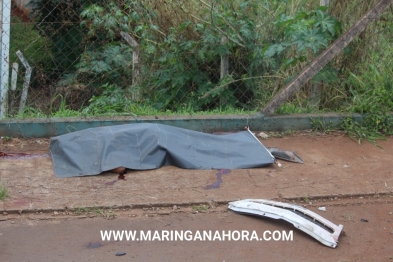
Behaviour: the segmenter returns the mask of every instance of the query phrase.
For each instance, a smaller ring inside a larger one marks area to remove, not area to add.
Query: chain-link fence
[[[184,115],[244,113],[255,112],[263,108],[270,99],[328,46],[379,1],[351,1],[300,1],[247,0],[243,1],[163,0],[150,1],[114,0],[2,0],[1,116],[8,118],[22,118],[115,115]],[[374,71],[384,77],[388,99],[393,99],[392,90],[388,89],[393,65],[385,53],[393,51],[391,9],[387,9],[373,24],[305,85],[289,103],[280,108],[278,112],[309,112],[321,110],[342,110],[343,105],[353,105],[353,97],[366,92],[361,90],[364,80],[357,78],[363,71],[357,64],[367,67],[374,60]],[[369,57],[371,50],[381,59]]]

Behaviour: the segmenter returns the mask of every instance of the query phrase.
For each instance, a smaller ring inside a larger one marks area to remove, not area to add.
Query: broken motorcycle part
[[[303,164],[304,162],[295,152],[291,151],[280,150],[280,149],[273,147],[267,147],[267,149],[275,158],[284,160],[292,162],[299,163]]]
[[[334,248],[337,246],[339,236],[343,228],[343,225],[336,225],[323,217],[307,209],[297,205],[262,199],[248,199],[228,203],[230,204],[228,208],[236,212],[252,215],[267,217],[275,219],[282,219],[292,224],[297,228],[316,239],[324,245]]]

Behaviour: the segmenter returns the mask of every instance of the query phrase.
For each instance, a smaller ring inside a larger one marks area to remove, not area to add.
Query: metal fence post
[[[1,53],[0,64],[0,119],[5,118],[7,114],[8,104],[8,100],[9,68],[9,48],[10,36],[11,4],[11,0],[1,0],[1,50],[0,55]]]
[[[30,83],[30,81],[32,70],[31,66],[29,64],[19,49],[16,53],[18,57],[26,69],[25,77],[25,81],[24,81],[22,93],[18,111],[21,115],[24,111],[24,110],[28,94],[28,90]]]

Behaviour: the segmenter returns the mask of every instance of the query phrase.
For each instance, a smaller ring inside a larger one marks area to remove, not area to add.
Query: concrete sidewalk
[[[80,207],[120,207],[186,205],[213,202],[225,203],[234,200],[249,198],[263,198],[280,200],[306,197],[310,199],[317,197],[341,197],[357,195],[389,194],[393,192],[393,139],[378,142],[382,149],[366,142],[362,146],[340,134],[316,136],[312,133],[301,133],[281,138],[270,138],[261,142],[266,146],[273,146],[286,150],[293,150],[304,159],[305,165],[281,161],[284,167],[280,168],[275,165],[265,168],[237,170],[231,170],[229,174],[221,174],[221,184],[217,170],[185,170],[174,167],[166,167],[149,171],[129,171],[126,175],[126,180],[118,180],[116,174],[107,173],[96,176],[58,179],[54,176],[51,159],[47,157],[14,160],[8,159],[0,159],[0,180],[7,188],[10,197],[0,202],[0,211],[9,213],[21,211],[29,212],[61,210]],[[218,187],[211,188],[213,184]]]

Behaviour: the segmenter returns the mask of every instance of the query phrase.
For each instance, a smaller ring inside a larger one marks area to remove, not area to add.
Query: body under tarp
[[[274,163],[274,158],[264,146],[251,132],[247,130],[232,134],[218,135],[209,134],[160,124],[140,123],[142,124],[127,124],[114,126],[91,128],[51,138],[50,147],[54,172],[57,177],[69,177],[95,175],[120,167],[137,170],[149,170],[171,165],[186,169],[236,169],[262,167]]]

